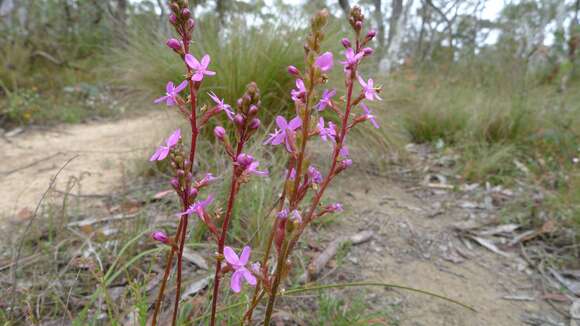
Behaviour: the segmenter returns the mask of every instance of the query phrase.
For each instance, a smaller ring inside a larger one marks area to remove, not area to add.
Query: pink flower
[[[315,60],[315,65],[323,72],[325,72],[331,70],[333,66],[333,54],[330,52],[326,52],[321,55]]]
[[[293,101],[301,101],[304,96],[305,96],[306,92],[306,90],[304,82],[302,79],[297,79],[296,81],[296,85],[297,89],[295,89],[291,90],[291,97]]]
[[[190,205],[188,209],[184,212],[179,213],[178,216],[188,215],[188,216],[195,213],[200,219],[205,220],[205,209],[212,203],[214,199],[212,195],[210,193],[206,199],[201,201],[197,201]]]
[[[235,293],[239,293],[241,291],[243,280],[245,280],[249,285],[255,286],[257,282],[255,277],[246,267],[249,261],[251,253],[251,249],[249,246],[245,246],[242,251],[239,257],[232,248],[226,246],[224,249],[224,256],[227,263],[231,266],[234,271],[233,275],[231,277],[230,287]]]
[[[361,102],[360,105],[364,111],[365,113],[364,117],[371,122],[374,127],[378,129],[379,127],[379,126],[374,116],[371,111],[368,107],[364,102]]]
[[[208,93],[208,94],[212,100],[216,103],[216,107],[221,110],[223,110],[226,112],[228,119],[233,121],[234,115],[230,105],[224,103],[224,99],[219,99],[219,98],[215,93],[211,92]]]
[[[313,166],[309,166],[308,171],[308,175],[309,177],[311,182],[315,184],[320,184],[323,180],[322,174]]]
[[[324,117],[320,117],[317,125],[319,132],[319,134],[322,140],[326,142],[329,137],[333,142],[335,139],[336,135],[336,131],[334,128],[334,124],[331,122],[329,122],[329,127],[325,129],[325,122],[323,118]]]
[[[176,104],[177,103],[176,99],[179,93],[184,90],[187,86],[188,81],[184,81],[176,87],[174,87],[174,83],[170,81],[166,85],[166,95],[156,99],[153,103],[158,104],[165,101],[166,105],[168,106],[172,106]]]
[[[336,91],[337,90],[334,89],[330,90],[324,90],[322,97],[320,101],[316,106],[318,109],[318,111],[322,111],[328,106],[332,106],[331,99],[336,95]]]
[[[378,95],[377,90],[374,86],[374,83],[373,79],[369,79],[367,83],[359,76],[358,75],[358,80],[362,87],[364,92],[365,98],[371,101],[374,101],[375,99],[382,100]]]
[[[283,208],[281,211],[276,214],[277,218],[283,220],[287,218],[289,214],[289,212],[288,208]]]
[[[349,47],[344,53],[346,60],[341,62],[341,64],[345,66],[345,70],[348,70],[354,66],[358,64],[363,57],[365,53],[357,53],[356,55],[353,49]]]
[[[240,166],[243,170],[243,172],[251,175],[264,176],[268,176],[270,172],[266,171],[262,171],[258,170],[259,165],[259,161],[255,160],[251,155],[243,153],[242,153],[237,157],[236,162],[236,164]]]
[[[285,142],[286,148],[288,152],[292,152],[291,138],[295,132],[302,124],[302,120],[298,117],[293,118],[289,123],[283,116],[276,116],[276,123],[278,127],[275,132],[269,135],[270,137],[263,144],[270,144],[275,146]]]
[[[206,186],[212,183],[219,178],[214,177],[212,173],[206,173],[206,174],[201,180],[197,181],[196,186],[197,188],[201,188]]]
[[[190,54],[185,54],[185,61],[188,66],[195,71],[195,72],[191,79],[198,82],[204,78],[204,75],[211,76],[215,75],[215,72],[207,69],[210,62],[210,56],[206,54],[202,58],[200,63],[194,56]]]
[[[177,144],[181,137],[181,134],[180,129],[176,129],[170,136],[166,141],[164,145],[159,146],[155,153],[150,157],[149,161],[161,161],[165,159],[168,155],[171,149]]]
[[[348,147],[343,145],[344,146],[340,149],[339,154],[342,158],[348,158],[349,156],[349,152]]]
[[[295,209],[290,213],[291,215],[289,219],[294,222],[300,224],[302,223],[302,217],[299,211]]]

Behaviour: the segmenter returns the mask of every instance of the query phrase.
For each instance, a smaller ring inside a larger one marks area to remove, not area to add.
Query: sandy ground
[[[56,127],[46,131],[28,131],[10,138],[0,137],[0,152],[2,156],[0,163],[0,217],[11,218],[27,210],[33,210],[53,177],[66,161],[77,155],[58,177],[55,189],[64,190],[68,181],[72,178],[82,178],[81,184],[83,193],[90,194],[102,194],[120,184],[123,172],[133,164],[135,158],[145,158],[165,136],[164,133],[175,124],[175,116],[161,109],[132,119],[102,123],[95,123]]]
[[[450,226],[465,219],[461,212],[450,210],[433,218],[431,204],[435,199],[415,192],[410,185],[381,177],[349,174],[333,187],[331,196],[343,202],[348,209],[342,220],[319,232],[310,233],[322,246],[338,235],[350,235],[361,230],[373,230],[375,235],[372,241],[352,248],[342,265],[333,272],[343,274],[346,278],[370,280],[407,285],[443,294],[475,307],[479,312],[474,313],[457,306],[430,298],[401,291],[378,290],[375,301],[368,303],[381,306],[396,305],[400,311],[400,325],[489,325],[500,326],[523,325],[522,318],[524,314],[544,311],[546,307],[541,300],[519,301],[504,298],[522,291],[533,291],[533,285],[526,274],[518,268],[518,260],[501,257],[476,246],[462,249],[467,258],[450,257],[451,249],[462,246]],[[136,118],[113,122],[68,126],[45,132],[28,132],[8,139],[0,140],[0,152],[4,154],[0,166],[0,214],[11,217],[24,208],[33,209],[55,173],[71,157],[78,155],[58,178],[56,189],[64,189],[69,178],[83,175],[82,190],[84,194],[102,194],[118,186],[130,161],[136,158],[146,159],[175,122],[175,116],[162,111],[157,111]]]

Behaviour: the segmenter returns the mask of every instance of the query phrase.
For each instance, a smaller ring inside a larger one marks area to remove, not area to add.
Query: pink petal
[[[319,67],[321,71],[327,71],[331,69],[333,65],[333,54],[330,52],[325,52],[316,59],[315,64]]]
[[[245,265],[248,263],[251,253],[251,249],[249,246],[245,246],[243,249],[239,260],[240,264]]]
[[[210,62],[210,60],[211,60],[209,55],[207,54],[203,56],[201,62],[201,66],[207,68]]]
[[[282,131],[286,129],[287,127],[287,122],[285,118],[281,116],[277,116],[275,120],[277,125]]]
[[[169,152],[169,148],[162,146],[159,150],[160,152],[158,158],[156,159],[160,161],[163,160],[168,156]]]
[[[190,54],[186,54],[185,57],[185,61],[188,66],[193,69],[198,69],[200,65],[199,61],[192,55]]]
[[[365,82],[360,76],[361,75],[357,76],[358,78],[359,83],[360,83],[363,88],[367,88],[367,84]]]
[[[168,147],[172,147],[176,145],[181,137],[181,132],[179,128],[172,133],[168,139],[167,138],[166,144]]]
[[[166,85],[166,91],[169,95],[170,94],[172,93],[174,89],[174,85],[173,82],[169,81]]]
[[[227,247],[227,245],[224,249],[224,256],[227,262],[235,267],[239,267],[241,265],[238,257],[234,250],[230,247]]]
[[[204,73],[205,75],[212,76],[216,75],[217,74],[213,71],[205,70]]]
[[[248,270],[244,268],[241,272],[245,279],[248,284],[252,285],[256,285],[257,283],[257,281],[254,275]]]
[[[193,80],[191,81],[195,81],[198,82],[202,80],[203,78],[203,73],[200,73],[199,71],[197,72],[193,75],[191,79]]]
[[[288,127],[289,128],[293,130],[295,130],[301,126],[302,125],[302,121],[300,117],[299,118],[298,116],[294,118],[289,122]]]
[[[186,80],[184,81],[177,86],[178,87],[174,89],[174,91],[176,94],[181,92],[182,91],[187,87],[188,83],[188,81]]]
[[[285,132],[280,132],[272,139],[271,144],[275,146],[281,144],[284,140],[286,137],[286,136]]]
[[[169,96],[167,96],[166,99],[166,105],[169,106],[174,106],[176,103],[173,97]]]
[[[158,97],[155,101],[154,99],[154,104],[158,104],[164,101],[167,101],[165,100],[169,97],[167,96],[163,96],[159,98]]]
[[[241,285],[243,273],[242,271],[235,271],[231,277],[230,287],[235,293],[239,293],[241,290]]]
[[[160,149],[157,149],[154,154],[150,157],[149,161],[154,161],[158,160],[160,153]]]

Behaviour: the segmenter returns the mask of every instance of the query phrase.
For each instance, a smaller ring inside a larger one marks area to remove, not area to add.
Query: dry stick
[[[48,187],[43,194],[36,207],[30,220],[27,225],[18,245],[14,261],[13,268],[13,279],[12,292],[13,296],[11,304],[11,313],[14,309],[14,306],[16,298],[15,294],[17,289],[17,275],[18,263],[21,255],[21,251],[23,246],[25,237],[28,233],[33,223],[37,216],[38,211],[40,207],[46,196],[55,183],[57,178],[66,167],[75,159],[80,156],[77,154],[66,161],[57,172],[51,179]]]

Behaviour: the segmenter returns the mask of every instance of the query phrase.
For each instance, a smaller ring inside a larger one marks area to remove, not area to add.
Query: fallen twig
[[[347,242],[350,242],[354,245],[360,244],[365,242],[371,239],[373,235],[373,232],[368,230],[353,235],[349,237],[346,236],[338,238],[329,243],[325,250],[321,252],[318,256],[314,258],[303,275],[299,279],[299,283],[304,283],[308,281],[312,281],[322,270],[326,265],[336,254],[341,245]]]

